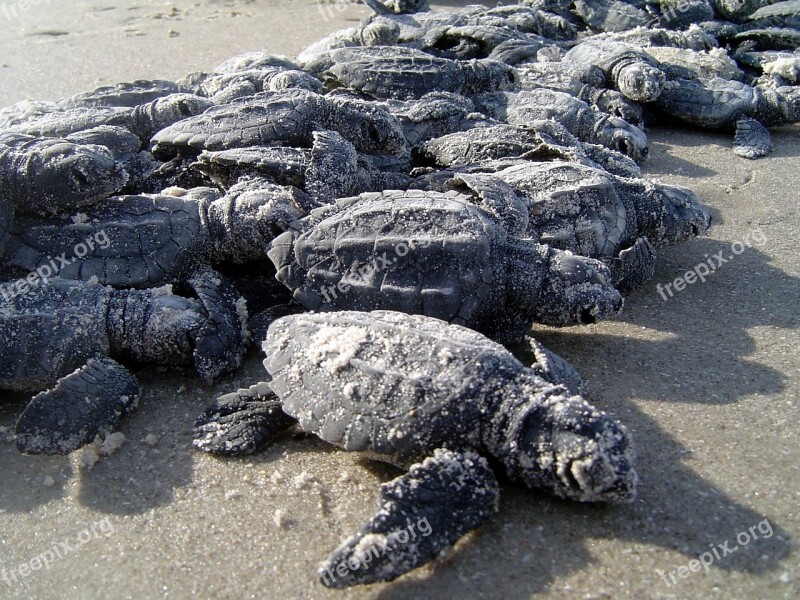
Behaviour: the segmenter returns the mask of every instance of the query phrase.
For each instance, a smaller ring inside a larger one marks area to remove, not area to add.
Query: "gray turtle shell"
[[[547,163],[523,165],[508,168],[495,174],[513,187],[528,201],[530,217],[528,232],[542,243],[589,257],[613,257],[637,236],[635,212],[625,196],[617,195],[613,179],[606,171],[579,164],[557,161]]]
[[[294,298],[308,309],[324,311],[385,309],[428,315],[458,324],[473,323],[504,304],[506,283],[505,248],[507,233],[499,223],[465,196],[453,191],[445,193],[410,190],[363,194],[358,197],[339,200],[335,205],[318,209],[273,242],[269,255],[278,270],[277,278],[294,291]],[[324,289],[339,286],[347,292],[325,295]]]
[[[87,222],[59,219],[18,219],[7,245],[7,257],[12,264],[31,270],[50,264],[53,258],[63,254],[68,264],[60,268],[59,277],[87,281],[95,277],[105,284],[120,287],[146,287],[164,282],[179,281],[198,265],[208,261],[209,245],[204,204],[193,199],[162,195],[137,195],[111,198],[96,205],[91,212],[92,219]],[[87,240],[94,240],[94,248],[87,251]]]
[[[95,355],[109,355],[110,342],[106,327],[106,314],[110,296],[108,289],[100,286],[86,286],[77,282],[53,281],[48,285],[37,286],[20,295],[11,283],[0,285],[0,346],[4,350],[0,354],[0,389],[23,391],[39,391],[53,384],[60,377],[77,369]]]
[[[438,447],[480,448],[481,420],[491,419],[491,414],[485,414],[494,390],[527,369],[500,345],[473,331],[430,318],[382,311],[368,314],[347,312],[328,314],[304,314],[281,318],[271,326],[263,348],[267,356],[264,364],[272,379],[269,386],[281,397],[283,411],[299,420],[301,429],[316,434],[324,440],[352,451],[371,451],[401,459],[425,456]]]

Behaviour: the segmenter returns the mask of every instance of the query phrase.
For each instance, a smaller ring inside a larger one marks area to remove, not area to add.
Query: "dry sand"
[[[624,421],[634,433],[639,453],[640,495],[634,505],[622,507],[583,506],[506,486],[499,516],[458,545],[445,560],[389,584],[340,592],[327,591],[314,580],[315,565],[374,510],[377,485],[397,473],[332,449],[313,439],[285,436],[264,453],[245,459],[219,460],[191,451],[189,433],[195,416],[219,394],[258,380],[261,368],[255,355],[237,377],[203,389],[191,372],[138,371],[145,392],[139,410],[123,423],[124,445],[90,469],[79,466],[79,458],[32,458],[18,455],[9,436],[25,399],[11,397],[0,406],[0,469],[0,598],[527,598],[535,594],[555,598],[800,598],[797,541],[800,535],[800,468],[798,464],[798,370],[800,286],[797,245],[800,178],[800,126],[774,132],[775,151],[769,158],[751,163],[730,153],[731,136],[685,131],[650,131],[651,155],[646,175],[690,187],[713,209],[714,224],[708,236],[662,252],[655,280],[629,297],[621,319],[588,327],[539,331],[542,341],[574,363],[589,382],[589,398]],[[190,71],[207,69],[238,52],[260,49],[291,55],[326,33],[351,24],[367,11],[361,7],[331,8],[327,19],[312,1],[186,1],[125,3],[111,0],[31,2],[2,0],[0,15],[0,106],[25,98],[53,99],[99,85],[137,78],[178,77]],[[766,239],[764,244],[746,248],[707,278],[664,301],[656,290],[714,254],[732,255],[731,243]],[[720,555],[708,571],[689,572],[688,561],[715,547]],[[720,546],[737,547],[737,535],[752,529],[760,537],[726,556]],[[675,586],[659,575],[685,565]],[[20,575],[22,564],[40,569]]]

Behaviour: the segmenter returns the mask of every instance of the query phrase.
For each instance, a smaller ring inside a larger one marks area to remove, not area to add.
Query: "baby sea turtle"
[[[485,196],[411,190],[362,194],[316,210],[274,240],[268,253],[277,270],[277,278],[294,292],[294,299],[307,309],[317,311],[386,309],[431,316],[474,328],[498,337],[518,337],[530,328],[532,320],[553,325],[593,322],[622,309],[622,298],[612,285],[607,267],[600,262],[515,237],[526,231],[528,210],[514,192],[503,196],[490,189]]]
[[[269,146],[259,146],[201,153],[193,167],[225,187],[235,184],[240,177],[250,175],[263,177],[278,185],[293,185],[305,191],[319,204],[329,203],[339,198],[387,187],[403,187],[411,178],[401,173],[386,173],[379,170],[370,155],[359,154],[349,142],[336,132],[321,131],[313,133],[314,141],[312,149]]]
[[[152,139],[155,154],[164,157],[171,157],[182,152],[195,155],[204,150],[213,151],[242,147],[272,145],[289,145],[297,147],[310,147],[313,142],[313,131],[335,130],[362,152],[376,154],[399,154],[406,147],[400,124],[384,109],[369,103],[350,99],[327,97],[303,90],[294,89],[260,94],[235,100],[228,104],[212,107],[203,114],[184,119],[158,132]]]
[[[602,169],[575,163],[556,160],[542,163],[524,163],[504,169],[490,175],[472,174],[455,175],[448,187],[464,192],[471,190],[476,193],[497,186],[497,179],[511,186],[528,207],[529,219],[526,234],[543,244],[606,262],[612,272],[615,285],[624,290],[642,285],[652,277],[655,267],[655,247],[675,244],[706,231],[710,223],[709,214],[692,192],[685,188],[636,179],[616,177]]]
[[[712,129],[737,129],[733,152],[746,158],[756,158],[768,154],[771,148],[771,139],[766,127],[800,122],[800,86],[789,86],[776,88],[765,86],[751,86],[738,81],[716,78],[711,80],[681,79],[668,82],[656,105],[659,109],[672,116],[693,124]]]
[[[427,563],[498,511],[499,484],[485,457],[492,458],[497,469],[514,482],[567,499],[585,502],[628,502],[633,499],[637,482],[629,436],[624,427],[568,388],[577,376],[562,359],[547,353],[538,370],[526,368],[504,348],[473,331],[432,318],[386,311],[307,314],[283,317],[272,324],[263,345],[268,381],[223,397],[197,420],[194,446],[220,455],[250,452],[270,442],[279,432],[297,423],[301,429],[346,450],[360,452],[408,469],[405,474],[381,486],[378,512],[328,557],[317,573],[325,586],[337,588],[390,580]],[[408,528],[417,523],[426,523],[430,530],[409,542]]]
[[[597,110],[622,119],[630,124],[643,129],[642,109],[638,104],[628,99],[618,92],[604,87],[604,75],[602,71],[592,66],[565,60],[555,62],[536,62],[516,66],[520,89],[545,88],[569,94],[585,102]]]
[[[617,151],[641,163],[648,155],[647,139],[643,131],[621,119],[597,111],[581,100],[568,94],[544,88],[513,92],[499,92],[476,95],[473,99],[478,109],[491,117],[512,125],[524,126],[532,121],[552,119],[563,125],[570,133],[583,142],[596,143]]]
[[[0,390],[38,391],[56,386],[35,396],[20,418],[16,428],[17,447],[23,452],[33,454],[66,454],[93,440],[96,435],[114,425],[122,415],[134,407],[140,393],[132,374],[108,357],[120,357],[138,362],[175,366],[192,365],[207,384],[239,368],[245,350],[247,314],[234,289],[213,272],[203,271],[188,281],[197,299],[174,295],[169,287],[142,291],[117,291],[96,283],[46,279],[33,286],[17,283],[0,284]]]
[[[7,133],[0,135],[0,203],[13,205],[19,213],[46,215],[71,211],[94,203],[120,190],[127,181],[127,174],[117,163],[113,154],[105,147],[93,144],[77,144],[65,139],[51,138],[38,138],[20,134]]]
[[[361,92],[372,98],[379,99],[391,98],[405,100],[419,98],[430,92],[440,91],[468,95],[499,90],[512,89],[516,84],[516,78],[512,68],[500,62],[488,60],[459,61],[436,57],[420,50],[405,48],[358,47],[335,50],[330,53],[331,66],[323,73],[327,87],[343,87]]]
[[[501,124],[474,128],[440,137],[421,144],[412,151],[412,160],[419,166],[433,166],[458,169],[467,166],[473,169],[492,171],[494,165],[492,161],[516,158],[536,162],[555,160],[565,160],[593,166],[600,166],[612,173],[626,177],[639,177],[642,173],[634,161],[620,153],[603,146],[581,142],[554,120],[534,120],[523,126],[517,126]]]
[[[289,223],[304,216],[318,204],[299,189],[288,186],[279,186],[260,180],[242,180],[220,199],[216,190],[209,190],[210,198],[185,194],[181,196],[160,194],[112,197],[71,218],[33,219],[18,218],[6,246],[6,257],[9,263],[32,271],[44,267],[60,256],[59,277],[84,281],[95,279],[104,284],[122,288],[142,288],[184,281],[200,267],[223,262],[240,263],[264,258],[265,246],[277,235],[286,230]],[[82,242],[102,235],[107,243],[88,246]]]
[[[628,98],[637,102],[651,102],[658,98],[664,85],[665,77],[656,60],[644,50],[636,46],[622,42],[603,39],[590,38],[575,46],[565,55],[564,59],[598,67],[605,73],[608,86],[619,91]]]

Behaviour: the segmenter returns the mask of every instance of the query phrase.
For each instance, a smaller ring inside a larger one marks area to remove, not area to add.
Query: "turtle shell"
[[[269,254],[278,271],[277,278],[294,291],[294,298],[308,309],[321,311],[342,310],[393,310],[436,317],[453,323],[472,324],[504,305],[506,278],[505,258],[507,233],[488,213],[473,204],[468,197],[453,191],[444,193],[410,190],[368,193],[338,201],[335,205],[318,209],[297,225],[297,230],[286,232],[275,240]]]
[[[23,391],[39,391],[52,385],[60,378],[80,367],[90,358],[97,355],[108,355],[110,342],[106,330],[106,317],[109,295],[108,288],[71,281],[56,280],[32,286],[12,282],[0,285],[0,346],[4,350],[0,354],[0,389]]]
[[[498,390],[524,368],[506,349],[476,332],[427,317],[386,311],[364,313],[346,312],[303,314],[281,318],[272,324],[263,347],[267,357],[264,364],[272,378],[270,386],[282,400],[283,411],[298,419],[302,429],[314,433],[326,441],[352,451],[370,451],[403,459],[425,455],[439,447],[479,448],[480,422],[490,418]]]
[[[14,216],[14,206],[9,202],[4,200],[0,200],[0,257],[3,254],[7,238],[8,239]]]
[[[60,278],[87,281],[95,277],[101,283],[118,287],[144,288],[180,280],[198,264],[208,260],[208,236],[203,216],[203,204],[194,199],[160,195],[140,195],[110,198],[94,206],[89,215],[77,215],[70,219],[17,219],[6,249],[9,263],[31,270],[50,265]]]
[[[321,115],[314,115],[319,108],[318,96],[297,90],[272,93],[268,92],[235,100],[227,104],[212,107],[201,114],[179,121],[155,134],[151,140],[156,146],[156,152],[161,152],[170,147],[186,147],[198,150],[222,150],[241,147],[268,145],[272,143],[283,143],[293,146],[310,146],[312,141],[311,134]]]
[[[556,162],[523,164],[500,171],[497,175],[521,193],[528,203],[530,216],[528,232],[542,243],[588,257],[616,256],[622,243],[627,241],[635,224],[635,216],[616,191],[613,178],[605,171],[574,163]]]

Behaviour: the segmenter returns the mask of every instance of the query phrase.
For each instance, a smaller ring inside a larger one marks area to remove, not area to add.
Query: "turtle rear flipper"
[[[91,442],[97,435],[114,427],[124,415],[135,407],[140,397],[140,390],[136,379],[126,368],[109,358],[91,359],[81,368],[59,380],[54,387],[35,396],[28,405],[16,424],[15,432],[17,448],[24,454],[67,454]]]
[[[280,401],[266,383],[259,383],[249,388],[219,397],[216,402],[197,418],[195,423],[193,445],[200,450],[219,455],[228,455],[251,454],[265,447],[281,432],[293,425],[297,421],[283,412]]]
[[[248,334],[247,325],[247,314],[245,302],[230,283],[209,267],[199,271],[189,279],[189,284],[208,313],[208,319],[194,336],[194,362],[196,370],[205,383],[210,384],[223,376],[233,372],[240,366],[245,353]]]
[[[733,151],[736,155],[744,158],[753,159],[759,158],[765,156],[771,152],[772,146],[772,141],[769,131],[760,123],[756,120],[746,116],[742,116],[737,120]]]
[[[336,588],[393,580],[417,567],[428,563],[470,531],[480,526],[498,511],[499,489],[498,484],[485,459],[472,452],[462,453],[439,449],[422,463],[411,466],[408,473],[381,486],[381,506],[378,512],[354,535],[333,552],[317,571],[321,581],[326,587]]]
[[[630,290],[645,284],[654,276],[657,256],[654,247],[645,236],[636,240],[634,244],[628,248],[619,252],[618,256],[608,261],[612,274],[614,285],[621,290]]]

